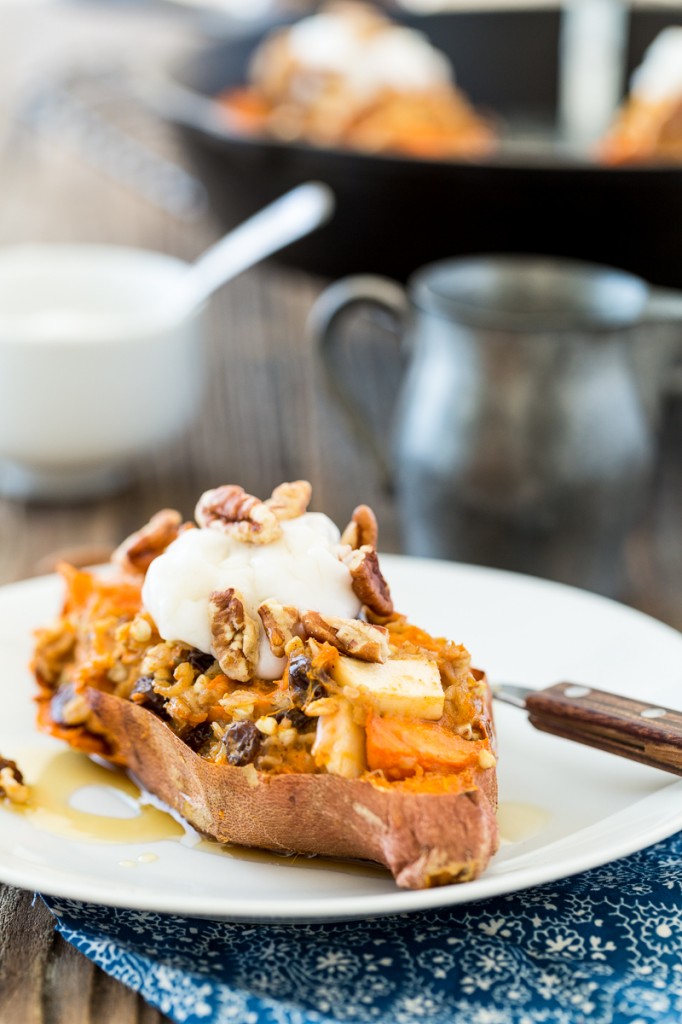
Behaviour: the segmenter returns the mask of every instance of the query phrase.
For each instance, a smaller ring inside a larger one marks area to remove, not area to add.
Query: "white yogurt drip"
[[[434,49],[423,34],[393,25],[367,37],[354,23],[339,15],[321,14],[301,21],[289,31],[289,45],[292,56],[307,68],[343,76],[350,88],[359,94],[371,96],[386,88],[401,92],[419,91],[448,83],[452,80],[452,70],[446,56]]]
[[[267,545],[244,544],[217,529],[195,529],[183,533],[150,565],[143,588],[143,603],[153,618],[163,639],[183,642],[205,652],[216,652],[212,649],[208,604],[211,592],[235,588],[244,600],[246,612],[260,624],[257,609],[266,600],[271,599],[283,605],[291,605],[302,611],[315,610],[326,616],[357,617],[361,606],[352,589],[349,569],[339,560],[340,534],[333,522],[322,513],[307,513],[299,518],[282,522],[282,538]],[[274,657],[262,630],[257,676],[267,680],[281,677],[284,661]]]
[[[638,98],[651,103],[655,103],[682,96],[682,27],[668,27],[657,36],[645,53],[643,62],[633,73],[631,81],[631,91]]]

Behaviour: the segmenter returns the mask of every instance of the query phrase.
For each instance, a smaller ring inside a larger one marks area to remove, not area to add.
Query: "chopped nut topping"
[[[254,706],[254,692],[249,689],[238,689],[224,695],[218,702],[230,716],[234,716],[237,711],[242,712],[241,717],[249,717],[253,714]]]
[[[306,706],[306,715],[313,718],[322,717],[336,713],[338,709],[338,704],[335,698],[326,697],[315,700]]]
[[[376,552],[371,547],[363,546],[343,559],[351,574],[353,591],[362,603],[378,616],[387,617],[393,613],[393,604],[388,585],[381,572]]]
[[[127,678],[128,674],[128,670],[125,665],[120,662],[115,662],[107,672],[107,678],[112,682],[116,684],[124,682]]]
[[[278,725],[277,721],[272,717],[264,716],[255,721],[256,728],[262,733],[266,735],[272,735],[277,731]]]
[[[495,767],[496,763],[496,759],[490,751],[484,748],[479,752],[479,767],[484,770]]]
[[[164,552],[171,542],[175,540],[181,528],[182,516],[177,510],[163,509],[154,515],[145,526],[131,535],[119,545],[112,555],[112,562],[119,565],[125,572],[144,575],[152,561]]]
[[[305,480],[299,480],[293,482],[283,483],[273,490],[271,498],[267,499],[265,503],[272,511],[278,520],[290,520],[302,516],[306,511],[310,502],[312,491],[311,484]]]
[[[255,497],[246,493],[242,487],[235,485],[225,485],[204,493],[199,500],[195,512],[196,520],[201,527],[218,529],[231,534],[239,541],[254,544],[267,544],[281,537],[281,528],[277,517],[274,512],[266,503]]]
[[[376,548],[378,537],[378,527],[375,515],[371,508],[366,505],[360,505],[354,510],[350,522],[344,530],[341,539],[341,543],[350,545],[353,550],[366,546]]]
[[[234,720],[250,720],[253,715],[255,705],[252,703],[235,709],[233,714]]]
[[[357,619],[347,619],[335,617],[324,617],[315,611],[302,614],[302,624],[307,633],[319,641],[330,643],[342,653],[369,662],[385,662],[388,657],[388,632],[384,627],[372,625]]]
[[[130,629],[130,635],[135,642],[142,643],[146,643],[151,639],[152,633],[152,627],[149,621],[142,616],[138,615],[131,624]]]
[[[298,610],[291,606],[283,606],[272,600],[268,600],[259,606],[258,613],[263,624],[271,650],[274,656],[280,658],[285,656],[285,647],[293,638],[300,619]]]
[[[14,761],[8,760],[0,756],[0,799],[5,797],[12,803],[22,804],[27,802],[29,795],[29,787],[24,782],[23,775]]]
[[[290,727],[291,728],[281,728],[278,732],[278,740],[285,746],[289,746],[293,745],[298,737],[298,733],[295,729]]]
[[[220,667],[228,678],[242,682],[248,682],[255,673],[258,658],[259,636],[259,628],[257,622],[246,613],[243,600],[237,591],[231,588],[223,592],[212,592],[209,603],[210,621],[213,645]]]

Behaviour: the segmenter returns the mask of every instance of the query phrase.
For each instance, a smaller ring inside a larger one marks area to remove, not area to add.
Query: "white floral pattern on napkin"
[[[682,838],[682,833],[630,857],[566,880],[494,899],[438,911],[355,922],[290,926],[235,924],[109,908],[46,897],[62,936],[107,972],[130,987],[178,1024],[505,1024],[678,1024],[682,1019]]]

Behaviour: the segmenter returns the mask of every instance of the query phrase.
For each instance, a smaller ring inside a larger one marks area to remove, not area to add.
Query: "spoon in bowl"
[[[323,225],[331,218],[334,210],[334,195],[329,187],[319,182],[308,182],[293,189],[258,212],[230,232],[212,246],[189,267],[187,274],[187,289],[183,294],[193,305],[199,305],[219,287],[252,266]]]

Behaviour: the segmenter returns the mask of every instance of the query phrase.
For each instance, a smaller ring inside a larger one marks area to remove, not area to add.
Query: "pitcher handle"
[[[405,290],[392,279],[374,275],[354,275],[342,279],[328,287],[316,300],[310,312],[307,323],[307,331],[320,351],[330,391],[347,417],[351,425],[373,456],[380,471],[382,484],[390,488],[392,476],[388,455],[376,434],[366,410],[340,375],[335,363],[342,320],[351,309],[360,305],[374,307],[389,315],[396,327],[396,337],[402,338],[401,329],[407,317],[409,304]]]

